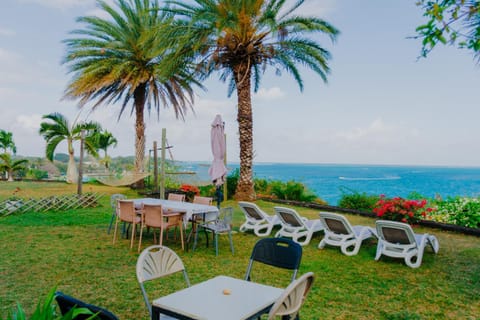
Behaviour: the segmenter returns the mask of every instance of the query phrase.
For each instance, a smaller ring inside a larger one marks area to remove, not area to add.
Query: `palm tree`
[[[65,98],[79,99],[79,106],[83,107],[89,102],[95,100],[92,109],[96,108],[103,103],[107,104],[121,101],[120,118],[129,102],[133,100],[132,108],[130,114],[135,114],[135,128],[136,132],[135,147],[135,169],[137,173],[144,171],[145,144],[145,135],[144,110],[146,105],[149,113],[153,107],[159,116],[160,104],[172,106],[177,117],[183,119],[188,107],[193,106],[193,85],[202,86],[194,77],[193,64],[184,56],[177,55],[171,40],[167,45],[165,36],[166,30],[171,27],[171,19],[159,11],[158,0],[114,0],[115,7],[108,5],[106,1],[97,0],[97,4],[110,17],[106,19],[94,16],[79,17],[77,21],[84,24],[86,28],[73,31],[78,37],[65,40],[67,48],[67,54],[64,60],[73,76],[65,92]]]
[[[258,90],[261,76],[268,66],[274,67],[278,75],[282,69],[291,74],[303,91],[303,81],[296,64],[313,70],[326,82],[329,71],[328,62],[331,54],[319,44],[317,38],[310,37],[325,34],[334,42],[339,31],[331,25],[318,17],[305,17],[294,14],[296,10],[303,4],[303,0],[296,1],[291,8],[286,8],[285,0],[200,0],[186,1],[172,0],[167,2],[168,7],[164,11],[175,14],[179,29],[184,29],[185,36],[182,40],[188,48],[192,48],[206,76],[218,70],[222,81],[228,80],[229,96],[236,90],[238,106],[237,119],[239,127],[240,157],[240,174],[236,192],[236,199],[251,200],[255,199],[253,180],[253,149],[251,87],[253,80],[254,90]]]
[[[9,149],[14,153],[12,154],[16,154],[16,146],[13,140],[13,134],[4,130],[0,130],[0,149],[1,147],[4,151],[4,153],[7,153],[7,150]]]
[[[103,131],[96,134],[96,136],[95,136],[97,148],[104,151],[104,157],[102,162],[104,163],[105,167],[108,171],[109,165],[111,162],[111,160],[107,153],[107,149],[111,146],[115,147],[118,143],[117,139],[113,136],[113,134],[107,131]]]
[[[6,171],[7,173],[9,183],[14,181],[13,176],[14,172],[25,169],[25,164],[28,163],[28,160],[24,159],[17,160],[13,160],[10,154],[6,153],[2,153],[4,154],[0,154],[0,158],[3,162],[4,163],[0,163],[0,171]]]
[[[95,132],[101,131],[101,126],[95,122],[85,122],[69,124],[68,120],[61,113],[50,113],[52,114],[45,115],[41,118],[48,120],[41,123],[39,133],[43,136],[47,143],[46,146],[46,158],[53,162],[53,159],[55,150],[60,143],[66,140],[68,149],[69,159],[66,178],[68,183],[77,183],[78,172],[75,164],[73,142],[82,139],[82,130],[84,133],[85,150],[94,156],[97,156],[96,146],[94,136]]]

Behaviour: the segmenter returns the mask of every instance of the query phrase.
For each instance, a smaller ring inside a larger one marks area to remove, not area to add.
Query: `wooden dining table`
[[[163,297],[153,300],[152,305],[152,320],[158,320],[161,314],[169,315],[177,319],[192,320],[240,320],[255,319],[262,314],[267,313],[283,292],[283,289],[222,275],[221,275]]]

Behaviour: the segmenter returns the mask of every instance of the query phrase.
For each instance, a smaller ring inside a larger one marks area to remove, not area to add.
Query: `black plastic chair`
[[[293,270],[291,281],[295,280],[301,262],[302,252],[302,247],[297,243],[290,239],[284,238],[265,238],[258,240],[253,249],[245,276],[245,280],[250,281],[252,268],[254,261],[256,261],[268,265],[285,269]]]
[[[60,292],[56,292],[55,298],[62,314],[63,315],[67,314],[71,309],[75,307],[80,308],[85,308],[91,311],[96,317],[93,319],[110,320],[120,320],[117,316],[105,309],[91,304],[89,304]],[[79,314],[72,319],[78,320],[82,320],[91,319],[92,315],[84,314]]]

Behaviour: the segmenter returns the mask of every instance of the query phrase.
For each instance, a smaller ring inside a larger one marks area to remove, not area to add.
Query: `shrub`
[[[419,200],[414,200],[406,199],[399,197],[389,199],[382,195],[381,195],[379,200],[378,200],[374,209],[373,210],[377,215],[379,217],[386,220],[390,220],[403,222],[412,224],[417,222],[417,221],[426,217],[427,213],[434,210],[431,208],[425,208],[427,202],[425,199]]]
[[[376,204],[380,199],[380,197],[376,195],[370,195],[364,192],[360,193],[360,192],[344,188],[341,189],[342,194],[338,204],[339,207],[356,210],[363,211],[371,211],[375,208]],[[346,193],[346,190],[350,192],[351,193]]]
[[[26,178],[39,180],[48,178],[48,173],[47,171],[33,168],[30,168],[26,174]]]
[[[269,181],[266,179],[255,178],[254,181],[254,188],[256,193],[259,194],[266,194],[268,191],[269,185]]]
[[[273,195],[279,199],[286,200],[309,202],[318,201],[318,197],[307,189],[304,184],[298,182],[292,181],[283,182],[276,180],[270,182],[269,193]]]
[[[427,219],[439,222],[474,228],[480,228],[480,198],[451,197],[446,200],[436,202],[436,210],[429,212]]]
[[[236,189],[238,183],[239,177],[239,170],[238,168],[234,170],[227,176],[226,182],[227,184],[227,198],[229,199],[233,199],[234,195],[235,195]]]

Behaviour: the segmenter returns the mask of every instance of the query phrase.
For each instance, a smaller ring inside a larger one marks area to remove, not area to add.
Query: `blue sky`
[[[335,44],[322,37],[321,42],[332,53],[331,72],[326,85],[311,71],[304,71],[305,88],[302,93],[288,73],[278,77],[269,72],[264,75],[260,91],[253,98],[255,162],[343,163],[480,166],[480,135],[478,99],[479,70],[469,53],[449,47],[437,47],[428,58],[417,60],[420,49],[420,40],[407,39],[424,19],[414,0],[307,0],[301,11],[326,19],[342,32]],[[93,0],[1,0],[0,8],[0,129],[13,132],[19,155],[44,156],[45,142],[38,134],[41,115],[59,111],[72,121],[76,118],[98,121],[119,139],[118,147],[110,150],[112,156],[134,155],[134,120],[127,111],[117,123],[119,106],[108,105],[89,115],[87,110],[80,112],[73,101],[60,101],[69,77],[60,63],[66,49],[61,41],[68,37],[68,32],[82,26],[75,22],[75,17],[98,13]],[[239,151],[236,118],[236,95],[228,99],[226,86],[215,75],[205,83],[208,92],[197,91],[194,114],[188,113],[185,122],[175,119],[171,109],[162,109],[159,123],[154,113],[146,122],[147,150],[155,140],[160,141],[162,128],[166,128],[169,143],[174,146],[173,153],[176,160],[210,161],[212,157],[209,143],[210,125],[216,114],[221,114],[226,124],[228,160],[238,162]],[[65,152],[65,145],[60,145],[58,152]]]

